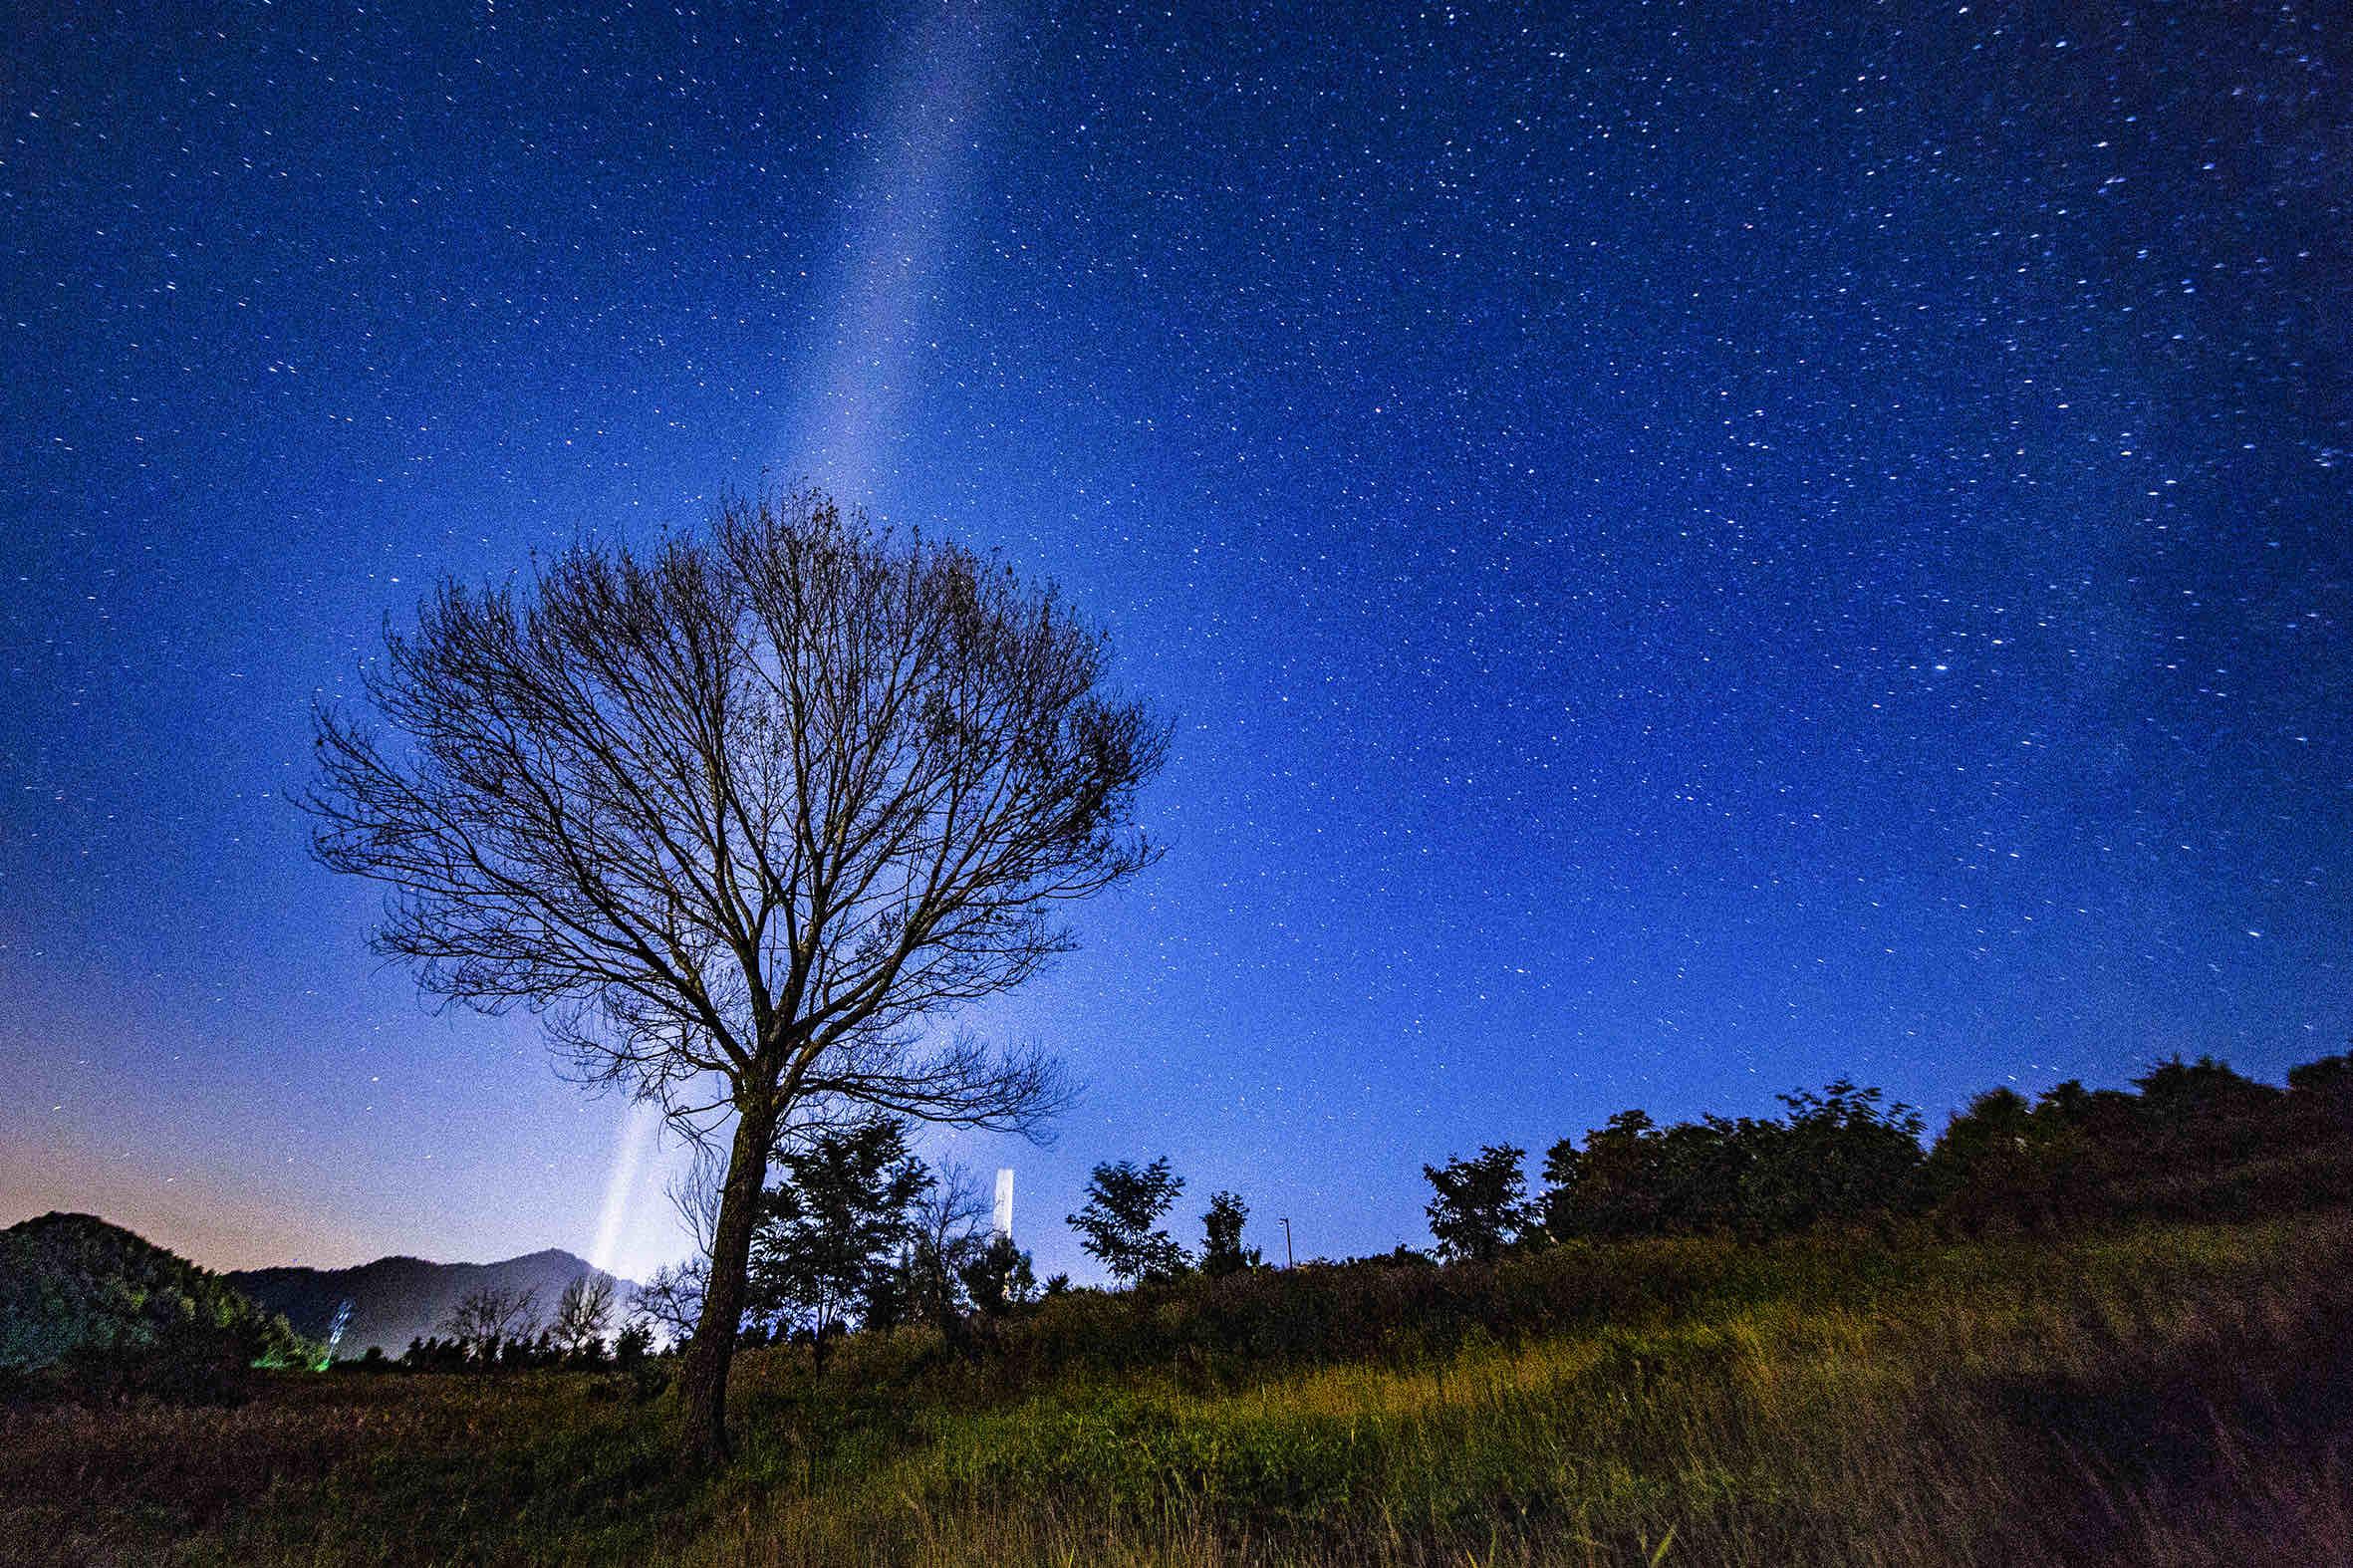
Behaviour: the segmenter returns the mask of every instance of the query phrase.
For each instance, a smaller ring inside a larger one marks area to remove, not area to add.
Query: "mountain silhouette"
[[[398,1254],[350,1268],[330,1270],[291,1266],[232,1272],[223,1278],[268,1312],[282,1314],[301,1333],[323,1341],[342,1302],[352,1301],[352,1313],[336,1352],[338,1359],[358,1358],[374,1345],[396,1359],[414,1339],[445,1333],[444,1320],[463,1297],[483,1287],[534,1292],[534,1311],[543,1325],[553,1314],[558,1298],[571,1280],[600,1271],[583,1259],[562,1249],[548,1249],[490,1263],[440,1263]],[[621,1316],[637,1285],[616,1278],[614,1318],[607,1337],[619,1332]]]

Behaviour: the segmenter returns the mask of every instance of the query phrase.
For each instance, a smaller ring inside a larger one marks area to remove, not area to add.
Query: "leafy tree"
[[[1220,1277],[1260,1266],[1262,1259],[1258,1249],[1244,1247],[1242,1236],[1249,1211],[1241,1198],[1232,1192],[1220,1191],[1212,1194],[1208,1208],[1203,1216],[1204,1236],[1200,1264],[1203,1273],[1211,1277]]]
[[[1666,1201],[1669,1143],[1649,1114],[1635,1108],[1614,1115],[1603,1128],[1589,1131],[1582,1151],[1573,1140],[1564,1139],[1548,1151],[1543,1169],[1545,1186],[1537,1206],[1537,1225],[1548,1238],[1645,1234],[1660,1228]]]
[[[1493,1261],[1524,1226],[1526,1181],[1520,1167],[1526,1152],[1511,1145],[1484,1146],[1475,1158],[1450,1160],[1443,1168],[1423,1167],[1436,1194],[1426,1208],[1431,1230],[1442,1256],[1449,1260]]]
[[[1923,1176],[1930,1197],[1962,1224],[1974,1229],[1997,1218],[2038,1223],[2051,1215],[2054,1164],[2047,1118],[2038,1120],[2034,1106],[2013,1089],[1998,1086],[1975,1097],[1963,1110],[1955,1114],[1931,1151]]]
[[[2290,1093],[2318,1096],[2353,1096],[2353,1051],[2321,1058],[2290,1068],[2286,1076]]]
[[[869,1331],[889,1331],[913,1321],[915,1316],[914,1281],[914,1249],[912,1242],[903,1245],[897,1256],[871,1274],[867,1280],[859,1304],[859,1314],[862,1326]]]
[[[1031,1257],[1003,1233],[992,1235],[960,1268],[959,1277],[969,1299],[984,1317],[996,1318],[1015,1306],[1024,1305],[1036,1298],[1038,1288]]]
[[[1899,1102],[1886,1103],[1882,1089],[1858,1086],[1842,1077],[1816,1093],[1803,1090],[1778,1096],[1789,1113],[1780,1123],[1755,1123],[1749,1134],[1756,1148],[1743,1173],[1739,1225],[1756,1233],[1785,1233],[1911,1205],[1924,1154],[1919,1144],[1924,1121],[1916,1110]]]
[[[1187,1253],[1160,1224],[1185,1184],[1182,1178],[1172,1174],[1169,1161],[1164,1157],[1143,1168],[1130,1161],[1100,1164],[1093,1171],[1084,1207],[1066,1221],[1080,1232],[1084,1249],[1099,1260],[1123,1284],[1167,1280],[1181,1274],[1191,1264]]]
[[[625,1324],[614,1343],[615,1364],[625,1369],[634,1368],[647,1359],[653,1349],[653,1331],[648,1320],[633,1315]]]
[[[2325,1140],[2353,1135],[2353,1051],[2292,1067],[2287,1074],[2290,1106],[2300,1139]]]
[[[1882,1091],[1839,1080],[1818,1093],[1802,1091],[1780,1097],[1788,1113],[1781,1119],[1707,1117],[1663,1128],[1642,1110],[1623,1111],[1586,1135],[1583,1149],[1566,1139],[1550,1150],[1544,1166],[1545,1187],[1535,1206],[1538,1229],[1551,1239],[1719,1231],[1769,1235],[1903,1207],[1919,1198],[1921,1117],[1910,1106],[1886,1102]]]
[[[390,739],[327,707],[316,718],[315,854],[327,866],[386,886],[375,949],[410,965],[423,989],[489,1013],[529,1009],[587,1078],[625,1084],[693,1137],[727,1151],[697,1319],[681,1373],[681,1443],[704,1464],[725,1454],[725,1382],[745,1303],[750,1245],[780,1129],[855,1109],[1034,1133],[1066,1098],[1055,1065],[1034,1053],[998,1053],[924,1027],[962,1004],[1021,983],[1073,941],[1058,912],[1150,865],[1157,851],[1130,830],[1138,791],[1166,753],[1163,726],[1109,689],[1107,645],[1058,597],[965,548],[883,531],[812,493],[719,507],[706,534],[676,534],[651,550],[582,543],[521,584],[443,585],[361,678]]]
[[[914,1207],[934,1181],[909,1149],[905,1124],[895,1119],[873,1119],[844,1128],[826,1128],[783,1156],[784,1179],[771,1187],[752,1245],[747,1316],[776,1330],[807,1329],[821,1366],[828,1341],[868,1295],[872,1279],[914,1230]]]
[[[2177,1056],[2137,1080],[2143,1133],[2151,1144],[2149,1165],[2171,1165],[2185,1162],[2209,1168],[2247,1161],[2258,1153],[2272,1133],[2281,1090],[2248,1079],[2210,1055],[2189,1064]]]
[[[2195,1062],[2185,1062],[2178,1054],[2135,1080],[2144,1111],[2157,1120],[2176,1121],[2202,1117],[2257,1116],[2275,1102],[2282,1091],[2253,1081],[2210,1055],[2203,1055]]]

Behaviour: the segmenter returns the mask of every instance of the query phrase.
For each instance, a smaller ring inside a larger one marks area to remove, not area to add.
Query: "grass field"
[[[2333,1211],[2254,1224],[2149,1226],[2066,1240],[1650,1243],[1555,1256],[1443,1287],[1472,1302],[1522,1301],[1436,1339],[1388,1332],[1385,1350],[1333,1361],[1313,1334],[1279,1341],[1194,1296],[1060,1302],[964,1361],[918,1335],[848,1342],[816,1380],[804,1350],[755,1351],[738,1362],[738,1460],[719,1477],[680,1478],[667,1462],[668,1398],[619,1374],[280,1376],[232,1410],[26,1408],[0,1414],[0,1537],[64,1562],[677,1562],[710,1564],[1387,1563],[2319,1564],[2353,1562],[2353,1216]]]

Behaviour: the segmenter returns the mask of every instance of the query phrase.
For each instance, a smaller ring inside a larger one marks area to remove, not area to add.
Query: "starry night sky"
[[[1048,1153],[976,1138],[935,1148],[1021,1171],[1016,1231],[1046,1269],[1091,1273],[1060,1220],[1096,1160],[1168,1154],[1189,1178],[1181,1234],[1215,1185],[1245,1194],[1257,1245],[1338,1256],[1423,1238],[1421,1164],[1503,1139],[1538,1149],[1636,1103],[1663,1117],[1769,1111],[1773,1093],[1847,1072],[1942,1114],[1991,1083],[2118,1082],[2165,1054],[2214,1050],[2259,1076],[2343,1047],[2353,1027],[2353,36],[2324,7],[1709,5],[1353,8],[1345,26],[1299,23],[1300,7],[1045,10],[1016,3],[812,11],[267,6],[15,14],[0,78],[0,1223],[57,1205],[98,1210],[213,1265],[590,1249],[626,1113],[559,1080],[528,1022],[433,1014],[363,946],[374,895],[306,859],[307,719],[440,575],[501,576],[574,539],[692,522],[721,488],[803,477],[1057,579],[1114,634],[1125,679],[1176,715],[1176,754],[1144,810],[1173,852],[1147,879],[1080,914],[1086,949],[976,1021],[1057,1045],[1093,1088]],[[679,1247],[650,1161],[612,1261],[639,1274]]]

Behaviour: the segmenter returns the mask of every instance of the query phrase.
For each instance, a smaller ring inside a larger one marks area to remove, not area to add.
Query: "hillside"
[[[299,1332],[323,1339],[341,1302],[351,1300],[353,1312],[337,1351],[339,1360],[362,1357],[371,1346],[381,1346],[388,1356],[398,1357],[412,1340],[440,1333],[448,1313],[469,1293],[484,1288],[534,1292],[536,1309],[543,1321],[571,1280],[596,1272],[587,1261],[561,1249],[548,1249],[491,1263],[439,1263],[408,1256],[391,1256],[351,1268],[328,1270],[289,1266],[229,1273],[225,1279],[269,1310],[283,1314]],[[615,1328],[636,1285],[617,1279]]]
[[[299,1359],[303,1352],[285,1321],[258,1307],[228,1281],[131,1232],[88,1214],[51,1212],[0,1231],[0,1370],[35,1371],[55,1366],[83,1349],[136,1352],[166,1345],[185,1355],[195,1340],[217,1340],[213,1348],[252,1359]]]
[[[882,1565],[988,1568],[1043,1562],[1337,1568],[1656,1564],[2097,1565],[2353,1562],[2353,1513],[2338,1482],[2353,1462],[2353,1389],[2338,1342],[2353,1296],[2353,1215],[2327,1210],[2235,1224],[2137,1223],[2078,1235],[1958,1239],[1923,1230],[1750,1245],[1700,1237],[1558,1249],[1496,1265],[1304,1267],[1129,1294],[1071,1291],[951,1352],[929,1328],[849,1339],[819,1373],[804,1346],[743,1355],[736,1460],[716,1475],[681,1475],[669,1462],[673,1402],[619,1371],[280,1378],[243,1411],[0,1412],[0,1539],[45,1541],[57,1562],[338,1563],[436,1562]]]

